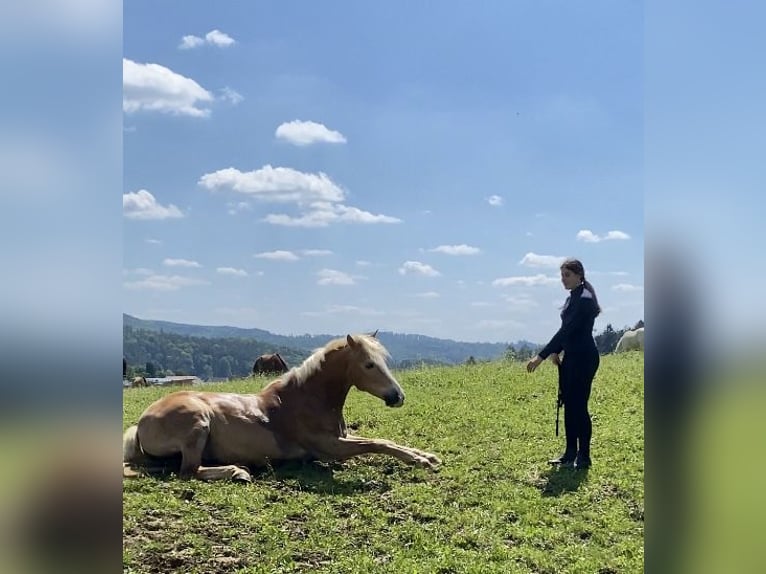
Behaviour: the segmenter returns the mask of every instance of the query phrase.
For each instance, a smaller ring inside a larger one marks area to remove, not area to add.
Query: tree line
[[[123,353],[128,365],[128,378],[135,376],[160,377],[174,375],[195,375],[203,379],[243,377],[252,373],[253,363],[262,354],[279,352],[290,367],[300,364],[310,353],[304,351],[260,342],[252,339],[234,338],[216,338],[194,337],[159,331],[153,331],[123,326]]]

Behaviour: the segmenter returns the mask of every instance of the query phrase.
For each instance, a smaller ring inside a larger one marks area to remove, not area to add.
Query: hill
[[[307,356],[315,349],[322,346],[331,339],[345,334],[295,335],[281,335],[257,328],[246,329],[228,326],[204,326],[163,321],[141,319],[127,314],[123,314],[123,325],[137,331],[141,331],[185,336],[200,339],[219,339],[229,341],[220,345],[242,346],[241,340],[257,341],[265,352],[274,352],[283,348],[288,355],[299,356]],[[402,366],[425,363],[432,364],[457,364],[462,363],[472,356],[477,360],[489,360],[498,358],[503,356],[508,347],[508,343],[481,343],[463,342],[414,334],[405,334],[380,331],[377,336],[390,352],[395,365]],[[257,354],[252,354],[248,360],[252,363]]]

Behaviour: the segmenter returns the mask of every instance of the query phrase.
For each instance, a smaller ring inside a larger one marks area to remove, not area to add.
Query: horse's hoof
[[[243,469],[238,469],[232,474],[231,480],[235,482],[243,482],[248,483],[252,482],[252,478],[249,472]]]

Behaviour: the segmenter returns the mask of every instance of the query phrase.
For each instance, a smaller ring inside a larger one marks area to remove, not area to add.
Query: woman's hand
[[[531,373],[532,372],[536,369],[543,360],[538,354],[534,358],[530,359],[530,360],[527,364],[527,371]]]

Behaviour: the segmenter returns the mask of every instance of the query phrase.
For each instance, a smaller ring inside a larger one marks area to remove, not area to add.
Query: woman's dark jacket
[[[570,356],[581,353],[592,353],[596,348],[593,334],[594,321],[598,314],[598,308],[592,293],[581,284],[570,292],[561,314],[562,323],[560,328],[547,345],[538,354],[543,360],[553,353],[565,352],[565,356]]]

